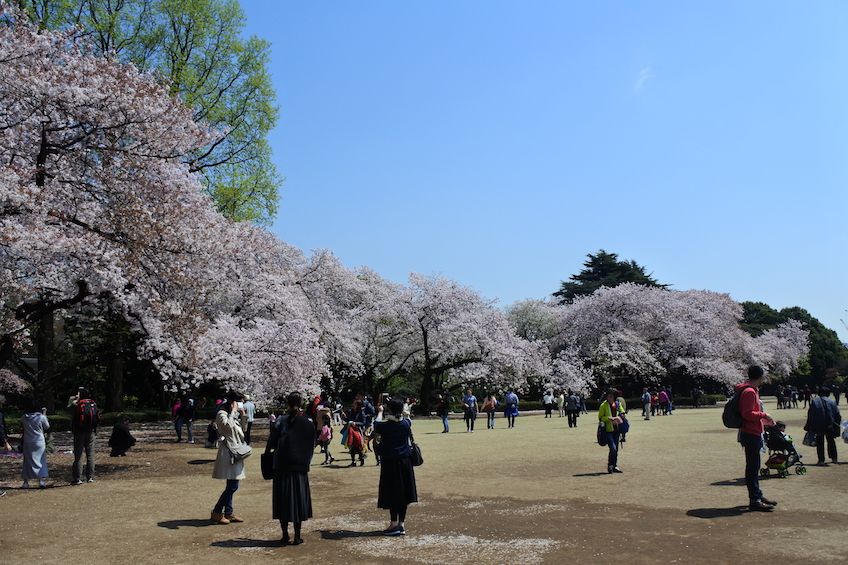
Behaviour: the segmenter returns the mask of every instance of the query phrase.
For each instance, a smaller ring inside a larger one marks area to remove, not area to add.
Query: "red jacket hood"
[[[759,388],[754,385],[750,382],[748,381],[743,383],[735,385],[735,392],[740,392],[746,388],[747,387],[752,387],[756,389]]]

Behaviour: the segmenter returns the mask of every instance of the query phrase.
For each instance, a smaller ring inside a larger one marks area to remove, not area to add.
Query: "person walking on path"
[[[651,410],[651,395],[647,387],[644,387],[642,393],[641,398],[643,405],[643,414],[644,420],[650,420]]]
[[[46,487],[44,480],[48,475],[46,456],[46,441],[45,434],[50,427],[49,422],[45,414],[47,409],[41,408],[37,400],[33,400],[28,411],[21,417],[22,423],[23,465],[22,470],[23,488],[29,488],[29,479],[38,479],[40,489]]]
[[[273,518],[279,520],[282,531],[282,545],[298,545],[303,543],[301,536],[302,523],[313,516],[310,486],[308,476],[317,436],[314,424],[302,414],[303,396],[298,392],[292,392],[287,396],[288,416],[279,417],[270,431],[266,447],[266,452],[274,451],[274,468],[272,507]],[[293,538],[289,538],[288,523],[293,523]],[[330,416],[326,416],[328,425]]]
[[[559,416],[561,418],[566,416],[565,409],[565,392],[561,390],[556,399]]]
[[[183,421],[187,431],[187,443],[191,444],[195,443],[193,432],[193,427],[196,416],[196,407],[193,399],[188,398],[184,403],[184,405],[181,409],[183,417]]]
[[[818,388],[818,397],[811,401],[804,430],[816,434],[817,465],[823,466],[828,465],[825,461],[825,443],[827,446],[827,454],[833,463],[838,463],[837,450],[835,440],[840,434],[841,413],[835,401],[829,398],[831,391],[826,385]]]
[[[411,421],[402,417],[403,403],[400,399],[391,399],[385,407],[381,404],[377,409],[377,418],[375,424],[375,432],[380,435],[381,441],[379,449],[381,456],[380,477],[378,491],[378,508],[390,510],[390,526],[382,532],[386,535],[405,535],[405,518],[409,504],[418,502],[417,491],[414,470],[409,457],[411,450],[410,444],[412,436]],[[384,407],[388,414],[384,419]]]
[[[577,427],[577,420],[581,411],[581,399],[570,390],[569,390],[565,399],[566,405],[566,411],[568,426],[570,428]]]
[[[749,511],[772,511],[777,503],[764,497],[759,485],[760,463],[760,454],[763,447],[763,440],[764,422],[770,425],[775,423],[774,419],[767,413],[763,411],[758,392],[765,379],[765,373],[762,367],[755,365],[748,368],[748,380],[743,383],[736,385],[735,390],[739,395],[739,408],[743,423],[738,436],[744,450],[746,463],[745,470],[745,480],[749,497]]]
[[[462,403],[464,411],[464,417],[467,428],[467,432],[474,433],[474,424],[476,420],[478,406],[476,396],[472,395],[472,390],[468,388],[465,395],[462,399]]]
[[[519,401],[517,395],[513,392],[509,392],[505,398],[505,409],[504,414],[507,419],[508,429],[515,429],[515,419],[519,413],[518,406]]]
[[[237,406],[244,399],[240,393],[230,392],[228,396],[226,402],[215,416],[215,426],[221,439],[213,469],[212,475],[213,479],[226,480],[226,486],[212,510],[211,519],[214,523],[227,524],[234,522],[243,522],[244,520],[234,514],[233,503],[233,495],[239,487],[239,482],[246,477],[244,470],[244,459],[235,459],[231,450],[244,444],[244,434],[241,426],[240,419],[245,412]]]
[[[483,403],[482,410],[487,416],[487,429],[494,429],[495,417],[495,412],[498,405],[498,401],[490,391],[485,398]]]
[[[620,435],[619,426],[623,421],[622,416],[626,413],[617,399],[618,394],[615,389],[609,389],[605,395],[605,400],[601,403],[598,413],[598,419],[604,426],[604,433],[609,451],[608,458],[607,472],[611,474],[614,473],[622,473],[621,469],[617,465],[620,442]]]
[[[182,431],[184,420],[183,415],[183,411],[185,403],[185,399],[179,398],[172,408],[172,416],[175,432],[177,437],[176,442],[182,442]]]
[[[448,395],[438,394],[438,400],[437,415],[441,418],[443,425],[443,431],[440,433],[449,433],[449,427],[448,416],[450,409]]]
[[[670,413],[669,406],[669,398],[667,393],[664,389],[660,390],[658,395],[660,408],[662,412],[662,415],[667,415]]]
[[[253,423],[255,419],[256,406],[251,400],[249,396],[245,394],[243,408],[246,416],[245,437],[245,443],[250,445],[251,441],[251,432]]]
[[[543,397],[542,402],[545,413],[545,418],[552,418],[552,411],[553,407],[554,399],[553,395],[551,391],[547,391]]]

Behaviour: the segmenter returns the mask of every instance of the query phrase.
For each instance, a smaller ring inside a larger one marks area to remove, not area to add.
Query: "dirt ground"
[[[606,449],[595,444],[595,414],[582,415],[577,428],[569,429],[564,418],[545,419],[542,414],[521,415],[515,429],[507,429],[500,414],[494,430],[486,430],[485,418],[479,418],[475,434],[466,433],[462,420],[451,420],[451,434],[441,434],[440,420],[414,419],[415,435],[426,460],[416,471],[420,503],[410,507],[404,537],[384,537],[378,533],[388,525],[388,512],[375,508],[379,470],[370,456],[364,467],[347,468],[339,444],[334,444],[335,465],[319,466],[324,457],[316,454],[310,474],[315,517],[304,524],[304,545],[279,547],[280,525],[271,519],[270,483],[261,479],[258,454],[247,460],[247,476],[233,499],[236,511],[246,522],[220,526],[209,521],[209,514],[224,485],[210,477],[215,452],[198,444],[175,443],[169,426],[133,426],[139,442],[124,458],[108,458],[108,429],[99,434],[96,482],[69,487],[72,455],[59,453],[47,457],[51,475],[46,489],[20,489],[20,458],[0,459],[0,563],[147,564],[249,563],[404,564],[461,563],[558,564],[577,559],[584,562],[719,564],[724,563],[848,563],[848,465],[815,466],[815,449],[800,445],[806,410],[776,410],[767,403],[767,410],[786,422],[808,466],[807,474],[762,478],[763,493],[781,503],[773,513],[748,513],[743,475],[744,458],[733,431],[722,426],[718,408],[680,409],[674,415],[643,420],[631,412],[632,429],[619,459],[623,474],[605,473]],[[268,426],[263,422],[253,448],[262,450]],[[56,437],[57,449],[69,449],[67,435]],[[848,447],[839,440],[844,458],[848,459]]]

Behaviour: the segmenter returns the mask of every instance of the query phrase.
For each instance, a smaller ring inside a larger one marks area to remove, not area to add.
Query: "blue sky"
[[[450,277],[504,306],[524,298],[544,298],[583,266],[587,254],[603,249],[640,264],[674,289],[706,289],[776,307],[802,306],[848,341],[848,310],[846,243],[848,200],[848,2],[622,2],[429,0],[425,2],[241,0],[248,17],[248,32],[273,42],[271,68],[282,118],[270,138],[279,172],[286,178],[274,231],[286,241],[305,250],[328,248],[350,268],[366,264],[388,278],[404,283],[410,271]]]

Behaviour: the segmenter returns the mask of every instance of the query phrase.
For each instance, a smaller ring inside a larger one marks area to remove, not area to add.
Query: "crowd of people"
[[[325,395],[318,396],[304,408],[304,397],[298,392],[292,392],[286,397],[287,413],[273,419],[265,449],[272,458],[272,517],[280,522],[282,532],[281,545],[298,545],[304,543],[301,534],[302,523],[312,517],[312,499],[308,475],[316,445],[322,445],[326,463],[334,461],[329,451],[333,435],[330,415],[333,410]],[[410,461],[412,433],[409,402],[381,396],[376,409],[365,395],[359,395],[348,410],[342,413],[344,441],[351,455],[351,466],[355,466],[359,455],[359,466],[364,465],[367,450],[363,438],[367,435],[380,464],[377,507],[389,511],[389,526],[382,532],[388,536],[405,535],[405,522],[408,505],[418,501],[413,465]],[[243,428],[247,427],[248,417],[243,395],[231,393],[216,414],[215,425],[218,435],[218,450],[212,477],[227,482],[211,513],[211,521],[220,524],[245,521],[234,512],[233,498],[244,476],[244,460],[247,443]],[[293,528],[290,536],[289,523]]]
[[[407,505],[418,501],[414,470],[410,458],[412,439],[411,414],[415,399],[391,399],[382,393],[375,406],[371,397],[359,393],[346,411],[339,400],[330,401],[325,393],[308,402],[296,391],[286,397],[286,413],[280,416],[269,414],[270,432],[264,451],[272,458],[272,515],[282,526],[281,544],[302,544],[301,524],[312,517],[312,501],[308,475],[316,445],[324,456],[323,466],[336,461],[331,452],[335,424],[341,425],[341,443],[351,457],[348,467],[363,466],[371,451],[380,467],[377,507],[389,511],[389,525],[383,533],[387,535],[404,535]],[[245,521],[234,512],[233,498],[244,475],[244,459],[250,452],[251,431],[257,408],[247,395],[232,393],[216,402],[213,418],[207,428],[207,446],[218,449],[211,476],[227,482],[212,510],[211,520],[219,525]],[[761,366],[750,366],[747,380],[735,387],[741,420],[738,438],[745,455],[745,479],[751,511],[771,512],[779,503],[764,496],[759,484],[765,429],[778,424],[764,409],[758,393],[767,375]],[[780,386],[777,393],[779,409],[788,409],[801,400],[807,409],[805,445],[816,446],[818,466],[838,462],[836,440],[843,432],[838,404],[838,387],[819,386],[815,397],[810,396],[811,390]],[[90,391],[81,387],[69,400],[73,445],[72,486],[94,481],[95,465],[94,436],[101,417]],[[30,488],[30,481],[38,481],[39,488],[45,488],[50,423],[45,409],[33,400],[21,418],[22,488]],[[608,448],[607,473],[622,473],[618,455],[629,428],[626,403],[620,390],[605,390],[598,412],[598,442]],[[495,427],[495,412],[502,410],[508,429],[514,428],[520,402],[514,391],[506,394],[501,402],[491,391],[479,401],[470,388],[465,390],[460,402],[467,433],[473,433],[478,411],[487,415],[487,430]],[[570,390],[545,393],[542,402],[546,419],[557,409],[559,416],[567,418],[569,428],[576,427],[579,414],[587,413],[584,399]],[[640,397],[643,418],[647,420],[656,415],[673,415],[674,397],[670,387],[650,390],[645,386]],[[193,399],[185,397],[175,403],[172,414],[177,443],[181,441],[185,427],[188,443],[194,443],[193,427],[198,411]],[[122,456],[137,442],[128,428],[132,420],[124,415],[113,427],[109,443],[112,458]],[[444,433],[448,433],[452,398],[446,392],[437,396],[436,414],[442,419]],[[0,449],[11,451],[2,411],[6,398],[0,395]],[[783,427],[778,432],[792,444]]]

